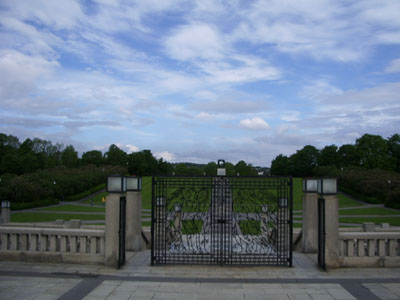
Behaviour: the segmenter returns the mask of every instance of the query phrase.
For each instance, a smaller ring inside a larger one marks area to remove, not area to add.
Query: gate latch
[[[217,224],[226,224],[227,223],[225,219],[219,219],[218,221],[217,219]]]

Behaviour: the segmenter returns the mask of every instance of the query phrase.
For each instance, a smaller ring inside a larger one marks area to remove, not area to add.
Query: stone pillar
[[[111,193],[107,196],[106,205],[105,233],[105,265],[111,267],[118,268],[119,252],[119,230],[120,208],[120,200],[121,194],[117,193]]]
[[[10,222],[10,216],[11,212],[10,203],[8,200],[1,202],[1,215],[2,223],[6,223]]]
[[[326,268],[339,268],[339,204],[338,199],[336,195],[324,195],[325,201],[325,258]]]
[[[126,205],[126,250],[135,251],[140,251],[142,246],[141,229],[141,191],[128,191],[126,196],[127,200]]]
[[[318,249],[318,193],[304,193],[303,204],[303,213],[302,236],[302,253],[317,253]]]

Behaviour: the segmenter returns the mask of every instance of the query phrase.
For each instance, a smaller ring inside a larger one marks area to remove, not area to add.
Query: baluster
[[[20,248],[17,250],[23,251],[27,251],[28,249],[28,235],[26,234],[20,234]]]
[[[7,233],[3,233],[1,234],[2,242],[2,248],[0,249],[4,250],[8,250],[9,236],[9,234]]]
[[[52,235],[49,237],[50,241],[50,252],[56,252],[56,243],[57,235]]]
[[[396,256],[396,250],[397,244],[397,240],[391,239],[390,238],[389,245],[389,256]]]
[[[353,257],[355,253],[354,252],[354,240],[347,240],[347,256],[349,257]]]
[[[67,252],[67,236],[64,236],[64,235],[60,237],[60,252]]]
[[[94,237],[90,237],[90,254],[96,254],[97,252],[97,237],[93,236]]]
[[[87,249],[87,245],[86,240],[87,242],[87,237],[85,236],[81,236],[80,239],[80,253],[86,253]]]
[[[37,251],[38,243],[38,235],[36,234],[31,234],[29,238],[30,242],[29,249],[31,251]]]
[[[46,252],[47,250],[47,246],[48,236],[43,234],[42,233],[41,238],[40,251],[42,252]]]
[[[376,241],[375,239],[372,239],[368,240],[368,256],[370,256],[371,257],[376,255]]]
[[[386,256],[385,245],[385,241],[384,239],[380,239],[379,242],[379,256],[381,257]]]
[[[14,233],[10,234],[10,243],[9,250],[15,251],[16,250],[17,250],[18,239],[18,235],[17,233]]]
[[[363,257],[365,254],[364,244],[364,240],[363,239],[359,239],[357,242],[358,253],[357,253],[359,257]]]
[[[70,246],[70,253],[76,253],[77,251],[76,236],[69,236]]]

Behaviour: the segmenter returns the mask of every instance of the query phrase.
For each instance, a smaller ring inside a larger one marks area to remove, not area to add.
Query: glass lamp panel
[[[308,179],[307,182],[307,192],[317,192],[318,186],[318,180],[316,179]]]
[[[108,179],[107,188],[108,192],[122,192],[121,177],[113,177],[109,176]]]
[[[335,179],[323,179],[323,193],[326,194],[333,194],[337,193],[337,180]]]
[[[218,168],[217,171],[217,176],[226,176],[226,169],[224,168]]]
[[[10,208],[10,201],[2,201],[1,203],[1,207],[4,208]]]
[[[135,190],[139,190],[139,178],[135,177],[127,177],[127,190],[131,190],[129,191]]]

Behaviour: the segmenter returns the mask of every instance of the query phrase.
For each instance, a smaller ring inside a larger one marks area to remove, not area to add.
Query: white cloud
[[[158,152],[154,153],[154,156],[158,158],[163,158],[163,160],[168,161],[173,161],[175,159],[175,155],[174,154],[167,151],[162,151],[164,152]]]
[[[35,88],[36,83],[40,80],[51,74],[59,65],[57,61],[50,61],[40,56],[29,56],[14,50],[0,50],[0,96],[4,99],[8,99],[14,97],[24,97]]]
[[[129,153],[134,152],[138,152],[139,150],[140,149],[136,146],[132,145],[127,144],[129,145],[126,145],[126,149],[127,148]]]
[[[400,58],[392,60],[389,64],[385,69],[385,73],[400,73]]]
[[[214,117],[215,116],[211,114],[206,112],[201,112],[194,117],[197,119],[199,119],[205,121],[212,120]]]
[[[179,60],[191,60],[199,58],[214,59],[221,58],[223,47],[221,43],[221,38],[216,29],[206,24],[192,24],[183,26],[171,36],[167,38],[165,44],[168,54],[172,57]]]
[[[240,126],[244,128],[254,130],[258,130],[269,129],[270,127],[266,121],[258,117],[253,117],[255,118],[241,120],[240,122]]]
[[[291,0],[272,0],[267,2],[259,0],[240,12],[243,18],[240,25],[235,30],[233,37],[241,41],[245,40],[257,45],[263,45],[267,49],[273,47],[279,51],[299,55],[310,55],[319,60],[328,59],[345,62],[359,60],[368,55],[371,47],[381,43],[400,44],[400,24],[397,12],[399,11],[399,2],[395,0],[389,1],[361,1],[344,5],[341,1],[319,0],[298,0],[294,6]]]

